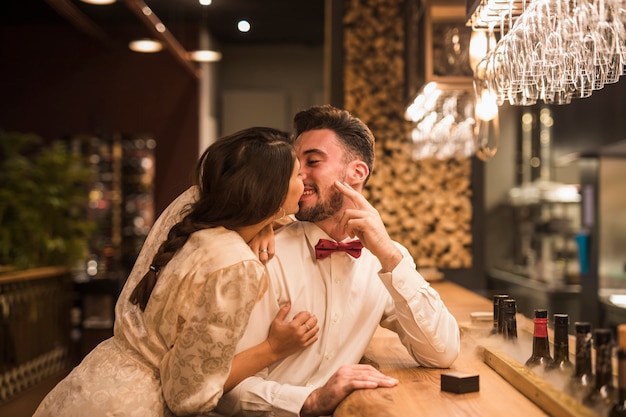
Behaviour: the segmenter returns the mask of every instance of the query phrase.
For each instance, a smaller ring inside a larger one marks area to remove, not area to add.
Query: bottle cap
[[[595,344],[596,346],[601,345],[603,345],[611,342],[612,336],[611,330],[607,328],[600,328],[595,330],[594,335]]]
[[[575,329],[576,333],[590,333],[591,331],[591,323],[587,322],[575,322]]]
[[[504,308],[506,312],[511,313],[516,313],[516,300],[514,299],[509,298],[505,300],[504,301]]]
[[[565,326],[569,325],[569,318],[568,314],[554,314],[554,325],[556,326],[561,325],[565,325]]]
[[[535,316],[535,318],[547,318],[548,316],[548,314],[547,309],[536,309],[534,310]]]

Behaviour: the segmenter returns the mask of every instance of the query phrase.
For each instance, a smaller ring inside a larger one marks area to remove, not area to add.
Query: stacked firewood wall
[[[410,124],[403,117],[406,103],[405,92],[405,0],[344,0],[344,107],[367,124],[376,137],[376,161],[373,174],[364,193],[381,214],[391,236],[409,249],[419,267],[435,267],[448,269],[469,268],[472,264],[472,242],[471,165],[469,159],[453,159],[441,161],[434,159],[415,161],[411,159]]]

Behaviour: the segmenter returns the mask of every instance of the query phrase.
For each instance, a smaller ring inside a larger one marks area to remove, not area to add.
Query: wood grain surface
[[[334,417],[371,417],[438,416],[523,417],[547,416],[543,410],[503,378],[483,360],[484,350],[477,345],[473,332],[463,330],[461,336],[461,353],[453,365],[448,369],[424,368],[417,366],[400,342],[396,334],[383,328],[379,328],[364,355],[364,361],[375,366],[384,373],[400,380],[399,385],[393,388],[380,388],[369,390],[358,390],[349,395],[339,406],[334,413]],[[459,323],[469,322],[471,312],[494,310],[491,301],[444,279],[431,284],[440,294],[446,305]],[[465,372],[479,375],[479,392],[457,394],[441,391],[440,379],[442,372]]]

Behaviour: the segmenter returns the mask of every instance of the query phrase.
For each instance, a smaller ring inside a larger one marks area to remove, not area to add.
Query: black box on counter
[[[441,390],[443,391],[461,394],[479,391],[479,375],[461,372],[441,373]]]

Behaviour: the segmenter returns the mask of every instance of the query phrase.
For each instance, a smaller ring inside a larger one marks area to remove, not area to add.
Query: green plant
[[[46,145],[39,136],[32,134],[12,133],[0,131],[0,265],[11,265],[17,268],[25,268],[55,265],[73,266],[78,260],[86,258],[88,240],[96,225],[85,216],[88,198],[86,185],[91,173],[82,163],[82,157],[70,151],[65,143],[56,141]]]

